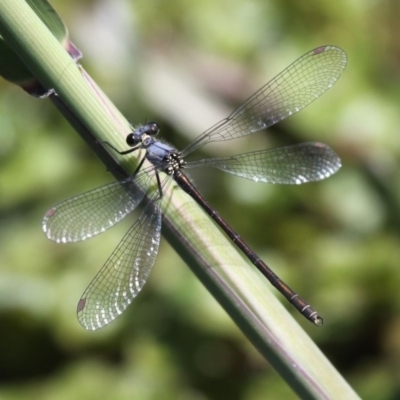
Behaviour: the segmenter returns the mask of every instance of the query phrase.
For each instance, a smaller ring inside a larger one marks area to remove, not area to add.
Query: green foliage
[[[348,52],[349,66],[334,88],[305,110],[264,134],[230,144],[226,150],[211,146],[204,151],[226,154],[295,142],[317,140],[329,144],[343,159],[342,171],[327,181],[298,187],[263,186],[221,174],[194,177],[207,198],[277,272],[316,307],[327,323],[322,330],[303,324],[328,357],[364,399],[391,399],[399,392],[400,315],[399,218],[400,185],[397,172],[400,158],[400,143],[398,139],[400,90],[398,67],[398,20],[389,1],[379,4],[360,2],[294,2],[270,1],[157,1],[119,2],[52,2],[71,30],[72,39],[84,53],[84,65],[133,123],[156,119],[162,127],[162,136],[180,147],[229,112],[240,101],[306,51],[323,44],[336,44]],[[113,179],[48,102],[33,100],[12,85],[0,81],[0,309],[1,399],[41,398],[186,399],[292,399],[297,398],[252,347],[164,240],[149,283],[124,316],[102,332],[93,334],[82,331],[73,312],[80,295],[124,233],[127,224],[82,244],[61,246],[47,241],[39,227],[45,210],[59,201]]]
[[[32,82],[34,78],[31,72],[8,44],[4,40],[0,35],[0,74],[3,78],[15,83],[27,85]],[[28,0],[27,2],[42,21],[57,39],[61,43],[67,39],[67,29],[58,15],[48,2],[45,0]]]

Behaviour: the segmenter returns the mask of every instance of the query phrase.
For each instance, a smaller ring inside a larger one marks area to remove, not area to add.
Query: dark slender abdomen
[[[179,170],[174,173],[174,179],[185,192],[189,194],[222,229],[235,244],[245,255],[270,282],[275,287],[288,299],[290,303],[304,315],[308,319],[316,325],[320,326],[323,325],[323,320],[311,306],[302,299],[273,272],[242,239],[220,216],[218,212],[214,210],[190,181],[188,177]]]

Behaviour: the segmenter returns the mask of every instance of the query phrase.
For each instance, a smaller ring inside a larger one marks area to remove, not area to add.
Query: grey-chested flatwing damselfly
[[[304,108],[334,84],[346,66],[347,58],[344,51],[335,46],[323,46],[308,52],[256,92],[226,118],[200,135],[181,152],[154,137],[160,132],[158,125],[152,122],[138,128],[127,136],[128,150],[117,152],[125,154],[142,149],[146,151],[136,170],[131,176],[69,199],[50,209],[43,219],[43,230],[49,239],[62,243],[82,241],[103,232],[127,216],[143,201],[143,211],[82,295],[77,308],[78,318],[83,327],[89,330],[96,330],[108,324],[122,313],[144,286],[155,261],[159,247],[162,215],[160,205],[171,178],[200,205],[265,277],[308,319],[316,325],[322,325],[323,321],[317,312],[275,274],[206,201],[183,172],[187,168],[212,167],[253,181],[280,184],[299,184],[325,179],[337,171],[341,165],[339,157],[325,144],[312,142],[246,153],[230,157],[201,159],[196,161],[185,161],[185,157],[201,147],[213,141],[224,141],[242,137],[267,128]],[[150,167],[143,166],[145,159],[150,163]],[[163,179],[160,175],[161,171],[167,174]],[[151,183],[157,178],[157,186]]]

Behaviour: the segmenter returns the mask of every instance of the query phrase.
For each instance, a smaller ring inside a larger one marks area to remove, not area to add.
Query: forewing
[[[335,83],[346,66],[347,60],[345,52],[338,47],[330,46],[324,46],[308,52],[288,67],[255,93],[226,119],[215,125],[195,139],[181,154],[185,156],[200,147],[210,142],[227,140],[241,137],[267,128],[304,108],[321,95]]]
[[[77,311],[78,319],[82,326],[89,330],[96,330],[108,324],[122,313],[141,290],[147,279],[154,264],[157,254],[160,240],[161,222],[161,212],[157,203],[149,202],[139,218],[129,230],[96,276],[84,292],[78,304]]]
[[[147,187],[151,175],[142,173],[135,177],[130,177],[123,181],[117,181],[66,200],[48,210],[43,218],[42,227],[44,232],[48,238],[60,243],[75,242],[84,240],[103,232],[114,225],[125,217],[136,208],[143,198],[145,193],[139,185]]]
[[[285,184],[300,184],[324,179],[335,173],[341,166],[341,160],[332,149],[326,145],[321,143],[303,143],[296,145],[247,153],[236,156],[225,158],[217,158],[200,160],[188,163],[186,167],[213,167],[238,176],[258,182]]]

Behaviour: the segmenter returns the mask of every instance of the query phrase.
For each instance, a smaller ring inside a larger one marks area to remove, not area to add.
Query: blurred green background
[[[301,113],[264,132],[222,146],[207,146],[202,155],[223,155],[305,141],[323,141],[332,147],[343,159],[343,167],[334,177],[320,183],[290,187],[257,184],[217,172],[192,175],[205,196],[278,274],[315,306],[325,319],[326,327],[318,330],[300,316],[295,316],[341,373],[364,399],[400,399],[400,187],[398,173],[400,162],[400,3],[395,0],[318,2],[247,0],[188,1],[134,0],[51,1],[69,28],[71,39],[85,55],[82,64],[132,123],[155,120],[161,125],[163,138],[180,148],[217,121],[225,117],[250,94],[307,51],[328,43],[344,48],[349,58],[348,68],[333,88]],[[295,399],[293,392],[251,345],[166,242],[162,243],[156,265],[147,285],[123,316],[106,328],[96,333],[84,331],[76,320],[75,308],[82,292],[124,234],[132,219],[89,241],[72,245],[58,245],[47,240],[41,231],[41,219],[47,209],[59,201],[111,181],[112,177],[47,100],[34,100],[17,87],[0,80],[0,399],[165,399],[194,400],[217,399]]]

